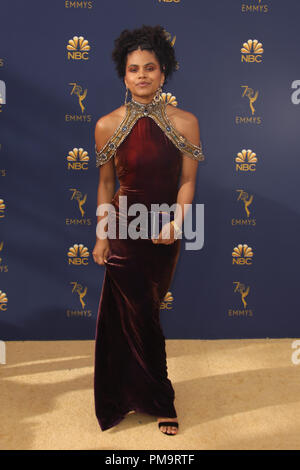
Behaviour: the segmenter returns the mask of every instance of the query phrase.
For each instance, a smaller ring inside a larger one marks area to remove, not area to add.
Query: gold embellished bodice
[[[96,167],[99,167],[111,159],[115,154],[118,148],[131,131],[137,121],[143,117],[148,117],[152,118],[174,145],[182,152],[194,159],[200,162],[205,161],[205,156],[203,155],[201,141],[199,146],[197,146],[188,141],[185,137],[181,136],[171,123],[166,112],[166,104],[162,99],[157,102],[153,101],[148,104],[142,104],[132,99],[126,106],[125,116],[113,134],[101,150],[97,150],[97,147],[95,143],[96,163]]]

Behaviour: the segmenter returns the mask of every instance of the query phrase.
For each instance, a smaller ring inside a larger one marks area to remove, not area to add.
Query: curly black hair
[[[126,70],[127,54],[139,48],[148,50],[154,52],[160,64],[161,70],[165,75],[165,80],[172,75],[173,72],[178,69],[178,62],[176,61],[174,49],[169,40],[167,33],[163,27],[159,25],[155,26],[151,26],[143,25],[141,28],[130,31],[126,29],[122,31],[119,37],[114,42],[115,47],[112,53],[112,58],[115,63],[117,72],[120,78],[125,77]]]

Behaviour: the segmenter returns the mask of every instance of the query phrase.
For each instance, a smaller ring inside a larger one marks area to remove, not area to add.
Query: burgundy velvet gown
[[[171,382],[168,378],[164,335],[160,323],[160,305],[171,284],[180,251],[180,238],[171,244],[155,244],[149,239],[109,239],[109,251],[99,304],[96,327],[94,385],[95,411],[100,426],[103,431],[117,425],[129,411],[134,410],[158,417],[177,417],[174,402],[175,394]],[[123,222],[119,210],[118,195],[127,195],[127,206],[135,202],[143,203],[150,211],[152,203],[176,203],[182,164],[182,154],[151,117],[145,116],[137,121],[129,134],[119,147],[114,157],[117,175],[120,185],[112,201],[117,213],[117,224]]]

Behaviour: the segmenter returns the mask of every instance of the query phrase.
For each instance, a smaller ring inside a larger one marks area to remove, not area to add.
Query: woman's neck
[[[149,97],[145,97],[145,98],[136,96],[132,96],[132,99],[138,103],[146,105],[152,103],[154,98],[155,94],[149,99]]]

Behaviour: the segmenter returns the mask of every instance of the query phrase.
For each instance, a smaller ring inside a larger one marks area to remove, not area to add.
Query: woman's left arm
[[[174,220],[181,229],[184,217],[184,204],[192,204],[194,197],[198,164],[198,161],[183,153],[182,169],[177,198],[178,209],[180,205],[181,210],[176,211]],[[198,120],[192,113],[188,113],[188,119],[185,119],[182,124],[182,128],[181,132],[185,138],[195,145],[200,146],[200,134]]]
[[[198,164],[198,161],[183,153],[182,156],[182,168],[177,199],[177,205],[174,217],[175,224],[181,229],[185,214],[184,209],[184,204],[191,204],[194,198],[196,180]],[[198,120],[192,113],[185,112],[185,118],[179,121],[177,125],[177,128],[185,138],[195,145],[199,146],[200,142],[200,134]],[[152,241],[155,243],[163,243],[168,244],[172,243],[176,240],[174,227],[171,222],[170,237],[163,239],[161,231],[159,238]]]

